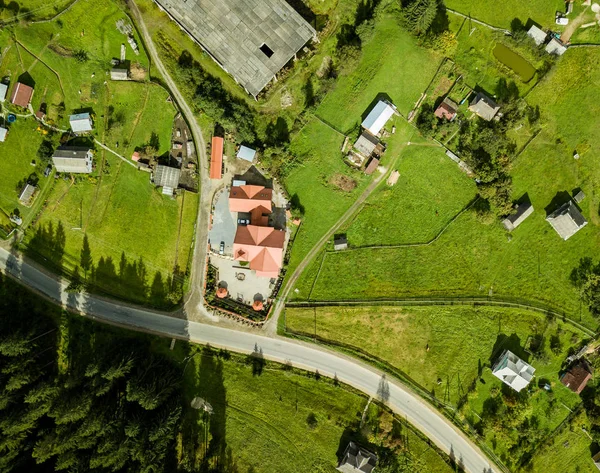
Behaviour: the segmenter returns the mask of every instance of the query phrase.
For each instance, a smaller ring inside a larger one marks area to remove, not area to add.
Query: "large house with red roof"
[[[20,107],[24,108],[28,108],[33,94],[34,90],[33,88],[20,82],[18,82],[15,87],[12,94],[11,99],[11,103]]]
[[[272,189],[261,186],[251,185],[231,186],[229,197],[229,208],[231,212],[237,212],[243,214],[249,214],[249,224],[238,224],[233,246],[234,260],[248,262],[251,269],[255,271],[258,276],[276,278],[282,266],[283,258],[283,250],[285,243],[285,232],[268,226],[269,216],[272,211]],[[238,222],[245,219],[238,218]]]

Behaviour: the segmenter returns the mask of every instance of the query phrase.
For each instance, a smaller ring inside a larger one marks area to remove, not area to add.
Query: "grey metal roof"
[[[69,119],[72,130],[74,133],[92,131],[92,124],[91,119],[89,113],[82,113],[78,114],[70,115]]]
[[[62,146],[56,149],[52,157],[54,166],[55,166],[58,172],[73,173],[92,173],[92,154],[90,148],[80,147]]]
[[[377,462],[377,456],[374,454],[360,447],[353,442],[349,442],[342,459],[337,469],[339,471],[343,473],[354,473],[358,472],[365,473],[371,473],[375,467]]]
[[[533,39],[534,41],[538,46],[544,43],[546,39],[547,35],[548,34],[533,24],[529,30],[528,29],[527,35]]]
[[[6,84],[2,83],[0,83],[0,101],[4,101],[6,97],[8,89],[8,87]]]
[[[253,149],[242,145],[239,150],[237,154],[237,157],[244,160],[251,162],[252,162],[256,154],[256,150]]]
[[[19,201],[25,205],[29,204],[32,197],[36,190],[36,186],[34,186],[30,184],[26,184],[19,197]]]
[[[587,222],[576,206],[573,201],[569,201],[561,206],[546,218],[546,219],[560,236],[565,240],[566,240],[572,236],[587,224]]]
[[[525,202],[516,207],[516,212],[505,219],[503,222],[504,227],[509,231],[511,231],[515,228],[519,226],[527,217],[533,213],[534,209],[531,203]]]
[[[545,51],[550,54],[561,55],[567,50],[567,47],[559,40],[555,38],[552,38],[546,46]]]
[[[178,187],[180,175],[180,169],[166,166],[162,165],[158,165],[154,174],[153,179],[156,186],[160,186],[172,188],[174,189]]]
[[[127,69],[119,68],[113,68],[110,73],[111,77],[111,80],[128,80],[128,71]]]
[[[6,138],[8,131],[6,128],[2,127],[0,127],[0,142],[4,142]]]
[[[386,101],[380,100],[371,111],[360,125],[374,135],[377,135],[395,112],[396,108],[394,105]]]
[[[376,148],[379,143],[379,139],[368,132],[364,131],[354,145],[354,147],[360,154],[366,158],[370,156]]]
[[[483,119],[487,121],[492,120],[499,110],[500,106],[495,103],[492,99],[488,97],[483,93],[479,92],[476,96],[472,103],[470,104],[469,109]]]
[[[158,5],[168,12],[175,21],[195,40],[229,73],[254,97],[268,84],[275,75],[317,32],[284,0],[155,0]],[[264,44],[273,52],[270,58],[260,49]]]

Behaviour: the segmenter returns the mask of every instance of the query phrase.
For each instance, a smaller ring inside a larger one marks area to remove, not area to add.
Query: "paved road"
[[[382,373],[351,358],[306,344],[277,337],[272,337],[179,319],[142,308],[126,306],[87,294],[74,294],[65,292],[67,283],[56,279],[20,257],[0,247],[0,268],[26,285],[49,298],[98,321],[177,338],[243,353],[251,353],[256,350],[261,350],[265,358],[280,362],[290,362],[295,366],[309,370],[317,370],[323,375],[337,378],[371,396],[383,399],[394,411],[407,419],[447,453],[453,452],[457,461],[463,464],[469,473],[491,473],[498,472],[490,464],[483,453],[460,433],[440,414],[420,399],[392,380],[387,380]]]

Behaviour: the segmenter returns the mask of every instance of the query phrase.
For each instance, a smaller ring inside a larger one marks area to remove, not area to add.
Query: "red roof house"
[[[434,113],[435,116],[440,119],[444,118],[450,121],[454,119],[457,113],[458,105],[453,101],[447,97],[446,97],[437,108]]]
[[[561,383],[567,387],[572,391],[578,394],[583,390],[592,376],[591,369],[585,361],[580,361],[569,368],[560,378]]]
[[[222,175],[223,152],[224,142],[222,137],[213,136],[212,141],[211,153],[210,172],[210,179],[221,179]]]
[[[29,104],[30,104],[34,89],[33,88],[22,83],[18,82],[15,87],[12,94],[11,99],[11,103],[24,108],[28,108]]]
[[[269,189],[262,186],[250,185],[245,185],[241,186],[232,186],[230,190],[229,199],[229,207],[231,212],[251,212],[261,206],[267,214],[272,212],[272,189]]]
[[[365,174],[370,175],[374,172],[377,168],[379,164],[379,159],[372,157],[369,163],[366,167],[364,171]]]
[[[285,239],[285,232],[271,227],[251,225],[245,226],[238,226],[234,241],[233,249],[234,259],[240,261],[246,261],[250,263],[250,269],[255,270],[258,276],[276,278],[282,266],[283,258],[283,251]]]

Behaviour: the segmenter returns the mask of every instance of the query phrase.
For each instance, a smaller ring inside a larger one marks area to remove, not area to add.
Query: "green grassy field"
[[[48,2],[41,0],[21,0],[8,2],[0,10],[0,20],[5,22],[10,23],[32,19],[49,18],[60,12],[70,4],[73,0],[55,0]]]
[[[445,0],[446,6],[459,12],[498,27],[510,29],[511,23],[515,18],[520,20],[524,25],[530,19],[544,27],[549,27],[554,26],[554,16],[556,11],[565,11],[564,1],[558,0],[533,0],[525,2],[518,0],[510,0],[506,1],[501,4],[489,1],[471,0]]]
[[[528,397],[528,412],[538,419],[538,438],[554,430],[567,415],[569,410],[557,406],[562,402],[571,409],[579,403],[579,398],[559,383],[557,374],[571,344],[583,341],[582,333],[568,325],[546,319],[543,315],[522,310],[508,309],[460,307],[378,307],[321,307],[304,309],[288,307],[286,311],[286,323],[289,330],[311,336],[315,333],[318,337],[362,350],[399,370],[408,378],[441,401],[455,406],[466,395],[468,400],[461,411],[473,425],[479,424],[479,419],[486,416],[487,401],[502,383],[492,375],[490,368],[503,349],[508,348],[524,357],[523,350],[529,337],[543,335],[547,340],[557,336],[561,345],[557,352],[551,352],[547,341],[544,357],[528,358],[536,370],[536,380],[547,380],[552,386],[552,395],[535,385]],[[483,426],[482,431],[487,441],[505,463],[512,463],[507,450],[518,442],[514,431]]]
[[[197,395],[208,401],[214,409],[209,428],[210,435],[220,438],[218,449],[227,452],[228,463],[236,471],[298,473],[334,472],[337,465],[336,454],[349,438],[368,438],[378,443],[377,433],[391,417],[378,406],[371,404],[366,413],[366,419],[362,432],[358,425],[368,401],[363,395],[342,385],[336,387],[332,381],[323,378],[318,380],[299,371],[285,371],[278,364],[266,363],[259,375],[253,374],[253,367],[240,356],[218,358],[192,346],[190,354],[195,354],[186,370],[185,382],[186,406]],[[448,473],[452,470],[439,454],[408,428],[399,426],[406,439],[410,457],[417,471],[432,473]],[[196,430],[204,426],[194,415],[194,411],[188,409],[187,422],[193,426],[197,421]],[[307,419],[314,416],[317,422],[314,426],[308,425]],[[185,427],[181,442],[187,441]]]

